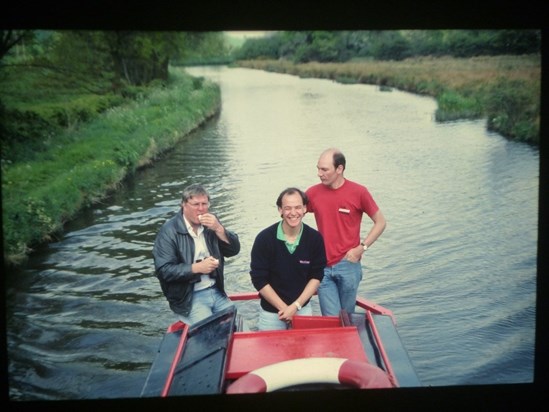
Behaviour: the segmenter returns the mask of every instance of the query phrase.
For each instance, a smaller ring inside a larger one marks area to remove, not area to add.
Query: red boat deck
[[[349,313],[342,311],[340,316],[293,316],[292,329],[279,331],[242,331],[243,323],[237,320],[236,307],[231,307],[189,327],[179,322],[170,326],[161,343],[142,390],[141,397],[216,394],[225,393],[228,386],[243,380],[249,373],[269,365],[278,364],[291,360],[314,358],[342,358],[379,368],[385,373],[394,387],[415,387],[421,384],[398,334],[392,312],[382,307],[358,298],[357,306],[365,311]],[[257,292],[238,294],[230,299],[243,301],[260,298]],[[291,371],[281,375],[300,375]],[[314,379],[334,379],[319,376]]]
[[[232,346],[229,352],[226,379],[236,379],[258,368],[272,364],[292,359],[316,357],[338,357],[356,360],[367,361],[360,337],[355,326],[341,327],[335,328],[331,327],[323,328],[319,327],[313,328],[307,326],[305,321],[301,329],[294,329],[282,331],[240,332],[234,332]]]

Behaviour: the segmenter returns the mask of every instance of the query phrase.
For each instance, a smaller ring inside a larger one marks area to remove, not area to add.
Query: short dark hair
[[[280,208],[282,207],[282,200],[285,195],[290,195],[296,193],[297,193],[301,196],[303,203],[305,207],[308,203],[308,196],[301,190],[295,187],[289,187],[282,191],[278,197],[276,201],[276,205]]]
[[[346,161],[345,157],[342,152],[338,151],[334,151],[333,156],[333,160],[334,168],[337,169],[339,165],[342,165],[344,170],[345,170],[346,166]]]
[[[208,191],[200,184],[192,184],[184,188],[184,189],[182,193],[182,202],[185,203],[189,201],[192,197],[197,196],[205,196],[209,199],[207,200],[210,201],[210,197]]]

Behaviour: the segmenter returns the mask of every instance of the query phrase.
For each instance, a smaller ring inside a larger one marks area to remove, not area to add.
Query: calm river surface
[[[484,120],[438,124],[434,122],[435,100],[397,91],[381,92],[375,86],[338,84],[327,80],[303,79],[287,75],[221,67],[189,69],[192,74],[209,77],[222,87],[222,112],[151,167],[140,172],[112,197],[86,211],[68,225],[64,237],[36,251],[26,268],[10,275],[7,287],[7,342],[10,399],[19,400],[109,399],[138,397],[163,334],[174,319],[153,275],[152,246],[158,227],[177,210],[182,187],[200,181],[212,192],[212,207],[226,227],[240,234],[242,252],[226,262],[226,282],[229,292],[253,290],[248,273],[251,246],[257,232],[279,219],[274,201],[282,189],[294,185],[304,189],[317,182],[316,163],[321,150],[336,145],[347,155],[347,178],[367,185],[389,222],[386,231],[362,261],[365,273],[359,294],[394,311],[399,331],[424,386],[532,383],[534,366],[539,150],[485,131]],[[256,308],[245,306],[241,310],[253,325]],[[312,214],[304,220],[315,227]],[[370,223],[364,219],[363,235]]]

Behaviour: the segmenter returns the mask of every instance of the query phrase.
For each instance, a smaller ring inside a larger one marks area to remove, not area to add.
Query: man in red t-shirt
[[[322,315],[329,316],[338,316],[341,309],[354,313],[358,286],[362,278],[361,258],[363,254],[378,238],[383,233],[387,221],[366,187],[346,179],[344,175],[346,164],[344,155],[337,149],[332,148],[324,151],[319,158],[317,167],[320,183],[309,188],[306,193],[309,198],[307,211],[314,214],[318,230],[323,236],[326,248],[327,262],[323,279],[318,290],[319,301]],[[361,224],[363,213],[367,214],[373,222],[373,225],[365,238],[361,239]]]

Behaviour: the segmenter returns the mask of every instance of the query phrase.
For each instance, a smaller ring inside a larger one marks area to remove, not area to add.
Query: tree
[[[177,54],[181,46],[181,33],[173,32],[102,31],[101,31],[70,31],[61,33],[52,53],[53,59],[56,65],[71,73],[85,75],[100,82],[108,81],[113,90],[121,90],[124,84],[141,86],[149,83],[154,80],[167,80],[169,63],[172,56]]]
[[[11,49],[17,45],[21,44],[26,41],[32,41],[34,33],[30,30],[1,30],[0,49],[0,59],[1,61]]]
[[[311,61],[324,62],[339,61],[338,36],[334,32],[320,31],[314,31],[306,36],[306,42],[301,44],[297,49],[294,55],[294,62],[306,62]]]
[[[404,37],[400,31],[377,31],[373,33],[372,42],[372,46],[371,48],[373,57],[382,60],[402,60],[411,56],[411,46],[409,41]]]
[[[417,56],[424,56],[428,55],[435,56],[439,56],[445,53],[443,41],[445,35],[443,30],[406,30],[402,32],[403,36],[407,39],[410,45],[412,55]]]
[[[276,34],[271,36],[260,38],[253,38],[247,39],[240,49],[237,50],[234,54],[235,58],[244,60],[249,59],[261,58],[276,59],[282,56],[285,51],[284,47],[286,44],[280,35]]]
[[[227,63],[230,59],[230,50],[223,32],[185,32],[180,35],[180,45],[178,53],[172,58],[172,64],[204,64]]]

